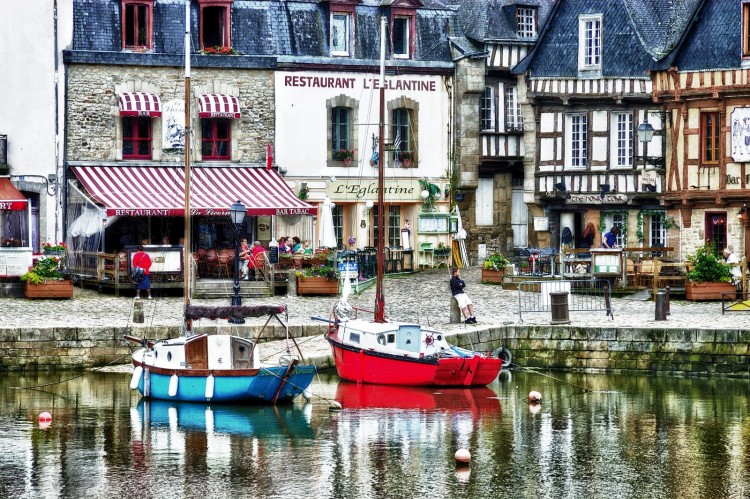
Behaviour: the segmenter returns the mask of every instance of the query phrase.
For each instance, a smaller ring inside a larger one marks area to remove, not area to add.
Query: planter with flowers
[[[332,150],[332,156],[333,160],[338,161],[342,161],[346,167],[350,166],[354,156],[354,150],[344,149]]]
[[[25,289],[24,294],[26,298],[62,298],[69,299],[73,297],[73,285],[69,275],[65,274],[61,268],[60,262],[60,258],[56,256],[41,256],[33,267],[27,272],[20,277],[20,281],[25,282]]]
[[[410,151],[401,151],[399,154],[399,159],[402,163],[404,168],[408,168],[412,167],[413,162],[414,158],[414,154]]]
[[[695,253],[687,257],[691,267],[687,275],[688,280],[685,285],[686,299],[694,301],[711,300],[722,300],[722,294],[734,296],[736,290],[735,286],[731,281],[731,273],[729,267],[715,254],[713,245],[709,244],[696,249]]]
[[[63,257],[66,256],[67,246],[64,242],[60,242],[54,245],[50,243],[45,243],[42,248],[42,251],[44,255]]]
[[[296,273],[296,285],[297,295],[337,295],[339,292],[339,282],[337,270],[330,266],[324,265],[310,267]]]
[[[236,50],[230,46],[219,46],[217,45],[215,46],[206,47],[199,52],[203,55],[236,55],[238,54]]]
[[[482,269],[481,280],[483,282],[502,284],[506,266],[510,264],[509,260],[503,255],[498,252],[487,257],[484,262]]]

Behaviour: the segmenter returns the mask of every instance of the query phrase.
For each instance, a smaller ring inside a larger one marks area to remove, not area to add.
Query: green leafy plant
[[[348,159],[351,160],[354,156],[354,150],[344,149],[341,149],[332,151],[332,156],[334,160],[341,161]]]
[[[679,227],[673,217],[667,217],[664,210],[640,210],[637,214],[637,222],[636,237],[639,242],[643,242],[645,240],[645,236],[643,230],[644,221],[643,216],[664,216],[664,229],[667,230]]]
[[[504,270],[510,263],[507,257],[499,253],[494,253],[486,258],[482,267],[486,270],[490,270],[497,271]]]
[[[707,244],[696,249],[695,253],[686,257],[693,268],[687,273],[687,277],[690,281],[698,283],[707,282],[731,282],[731,276],[730,268],[716,255],[713,244]]]
[[[35,265],[27,272],[19,277],[22,282],[28,282],[32,284],[42,284],[48,281],[60,281],[68,279],[70,277],[65,275],[60,267],[60,259],[56,257],[40,257]]]
[[[326,277],[330,281],[334,281],[338,279],[338,273],[332,266],[324,265],[319,266],[313,266],[309,267],[297,272],[297,276],[302,278],[311,277]]]
[[[236,50],[230,46],[224,46],[214,45],[216,46],[206,47],[199,52],[204,55],[236,55],[238,54]]]
[[[402,161],[408,160],[412,160],[414,159],[414,155],[412,151],[408,151],[404,150],[406,151],[401,151],[399,154],[399,159]]]
[[[55,245],[53,245],[50,243],[46,243],[44,244],[42,249],[46,252],[53,251],[63,251],[67,250],[67,246],[64,242],[60,242]]]

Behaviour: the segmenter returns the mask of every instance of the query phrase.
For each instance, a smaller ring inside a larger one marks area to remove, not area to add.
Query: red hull
[[[329,337],[328,340],[332,347],[334,359],[338,374],[341,379],[361,383],[410,386],[443,386],[448,387],[485,386],[494,380],[501,370],[502,360],[476,355],[471,358],[445,358],[434,360],[379,354],[375,352],[361,349],[347,348]]]

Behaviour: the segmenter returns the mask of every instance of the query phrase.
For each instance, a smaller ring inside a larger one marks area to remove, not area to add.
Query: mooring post
[[[670,304],[670,286],[666,286],[665,288],[666,296],[666,315],[671,315]]]
[[[134,323],[145,323],[143,308],[143,300],[134,300],[133,303],[133,319],[132,319]]]
[[[460,311],[457,300],[452,296],[450,298],[450,323],[461,323],[462,321],[461,311]]]
[[[655,296],[655,321],[662,321],[666,320],[666,292],[662,291],[658,291]]]

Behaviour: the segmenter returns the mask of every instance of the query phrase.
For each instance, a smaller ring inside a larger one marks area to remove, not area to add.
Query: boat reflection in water
[[[421,387],[411,387],[391,385],[375,385],[344,382],[339,382],[336,393],[336,400],[342,404],[344,410],[351,409],[396,409],[420,411],[436,411],[471,414],[476,421],[483,416],[499,417],[502,408],[496,392],[486,387],[460,388]]]
[[[206,404],[141,399],[135,408],[131,408],[131,426],[135,434],[135,440],[142,440],[143,432],[148,431],[152,434],[164,431],[171,433],[204,433],[208,435],[222,435],[265,438],[272,439],[276,437],[283,438],[311,439],[315,436],[310,424],[312,405],[308,404],[301,408],[297,406],[241,406],[221,404],[212,405]]]

